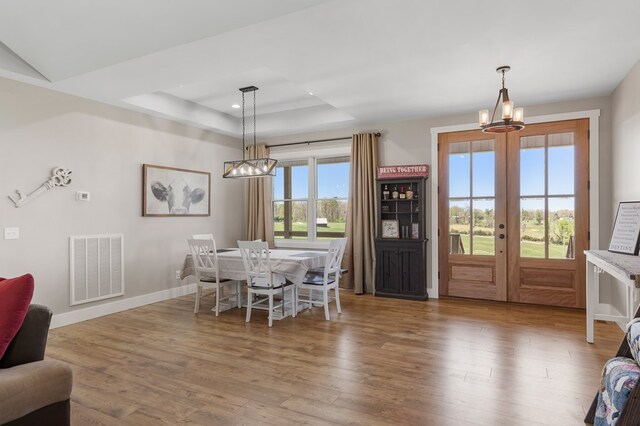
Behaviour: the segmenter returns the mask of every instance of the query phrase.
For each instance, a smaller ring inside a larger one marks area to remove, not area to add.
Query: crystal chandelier
[[[246,159],[245,134],[245,93],[253,92],[253,134],[254,154],[256,151],[256,92],[258,88],[254,86],[249,86],[238,89],[242,92],[242,150],[243,156],[242,160],[230,161],[224,163],[224,169],[223,178],[251,178],[273,176],[275,175],[275,168],[277,160],[269,158]]]
[[[505,133],[522,130],[526,125],[523,121],[524,113],[523,108],[514,108],[512,103],[509,97],[507,88],[505,88],[505,73],[510,70],[510,66],[501,66],[496,69],[497,72],[502,74],[502,87],[499,92],[498,98],[491,117],[491,121],[489,123],[489,110],[483,110],[479,111],[479,123],[484,133]],[[502,121],[494,121],[499,104],[502,98]]]

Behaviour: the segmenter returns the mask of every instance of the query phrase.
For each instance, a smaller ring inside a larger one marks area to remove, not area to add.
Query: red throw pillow
[[[20,328],[27,313],[34,291],[34,281],[31,274],[27,274],[20,277],[9,279],[4,279],[0,278],[0,359],[4,356],[5,351]]]

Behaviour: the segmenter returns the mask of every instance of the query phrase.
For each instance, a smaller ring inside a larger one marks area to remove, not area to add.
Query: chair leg
[[[251,310],[253,302],[252,299],[252,294],[248,289],[248,300],[247,307],[246,322],[249,322],[251,317]]]
[[[312,298],[313,290],[310,288],[308,288],[309,307],[309,309],[311,309],[313,305],[312,304]]]
[[[197,285],[196,293],[196,297],[194,309],[194,314],[197,314],[199,311],[200,299],[202,291],[202,287],[199,285]]]
[[[297,312],[298,303],[297,290],[297,286],[293,285],[291,290],[292,292],[291,296],[292,298],[292,316],[296,318]]]
[[[220,300],[221,285],[220,287],[219,283],[216,287],[216,296],[215,315],[216,317],[219,316]]]
[[[336,303],[337,310],[338,314],[341,314],[341,308],[339,292],[339,288],[337,285],[334,290]]]
[[[242,300],[242,286],[240,281],[236,281],[236,287],[237,303],[237,307],[240,308],[241,308]]]
[[[323,292],[324,306],[325,318],[326,320],[330,320],[329,308],[328,299],[328,289],[324,287]]]
[[[271,327],[272,327],[273,321],[273,293],[269,293],[269,307],[268,326]]]

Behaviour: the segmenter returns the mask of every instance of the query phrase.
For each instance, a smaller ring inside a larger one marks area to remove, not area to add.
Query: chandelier
[[[273,176],[275,175],[275,168],[277,160],[269,158],[246,159],[245,136],[246,131],[245,120],[245,93],[253,92],[253,135],[254,153],[256,153],[256,92],[258,88],[254,86],[249,86],[238,89],[242,92],[242,150],[243,156],[242,160],[224,162],[224,169],[223,178],[251,178]]]
[[[508,90],[505,86],[505,73],[510,70],[510,66],[500,66],[495,71],[502,74],[502,85],[489,123],[489,110],[479,110],[479,123],[484,133],[505,133],[522,130],[525,126],[523,121],[524,113],[523,108],[514,108],[508,94]],[[502,121],[494,121],[498,107],[502,98]]]

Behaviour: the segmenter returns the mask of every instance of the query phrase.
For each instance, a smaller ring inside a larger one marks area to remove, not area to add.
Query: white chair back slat
[[[342,261],[344,253],[346,246],[346,238],[341,239],[336,239],[331,241],[329,247],[325,263],[324,273],[325,277],[325,284],[327,281],[328,275],[334,273],[336,274],[336,279],[340,274]]]
[[[209,240],[214,240],[214,237],[212,233],[207,233],[209,234],[196,234],[192,235],[192,239]]]
[[[247,274],[247,282],[250,286],[265,287],[273,287],[269,250],[268,243],[259,241],[238,241],[238,246],[240,250],[245,270]]]
[[[198,280],[203,273],[204,274],[215,277],[218,277],[218,268],[216,246],[215,240],[211,239],[189,239],[188,243],[190,247],[194,265],[197,275]]]

